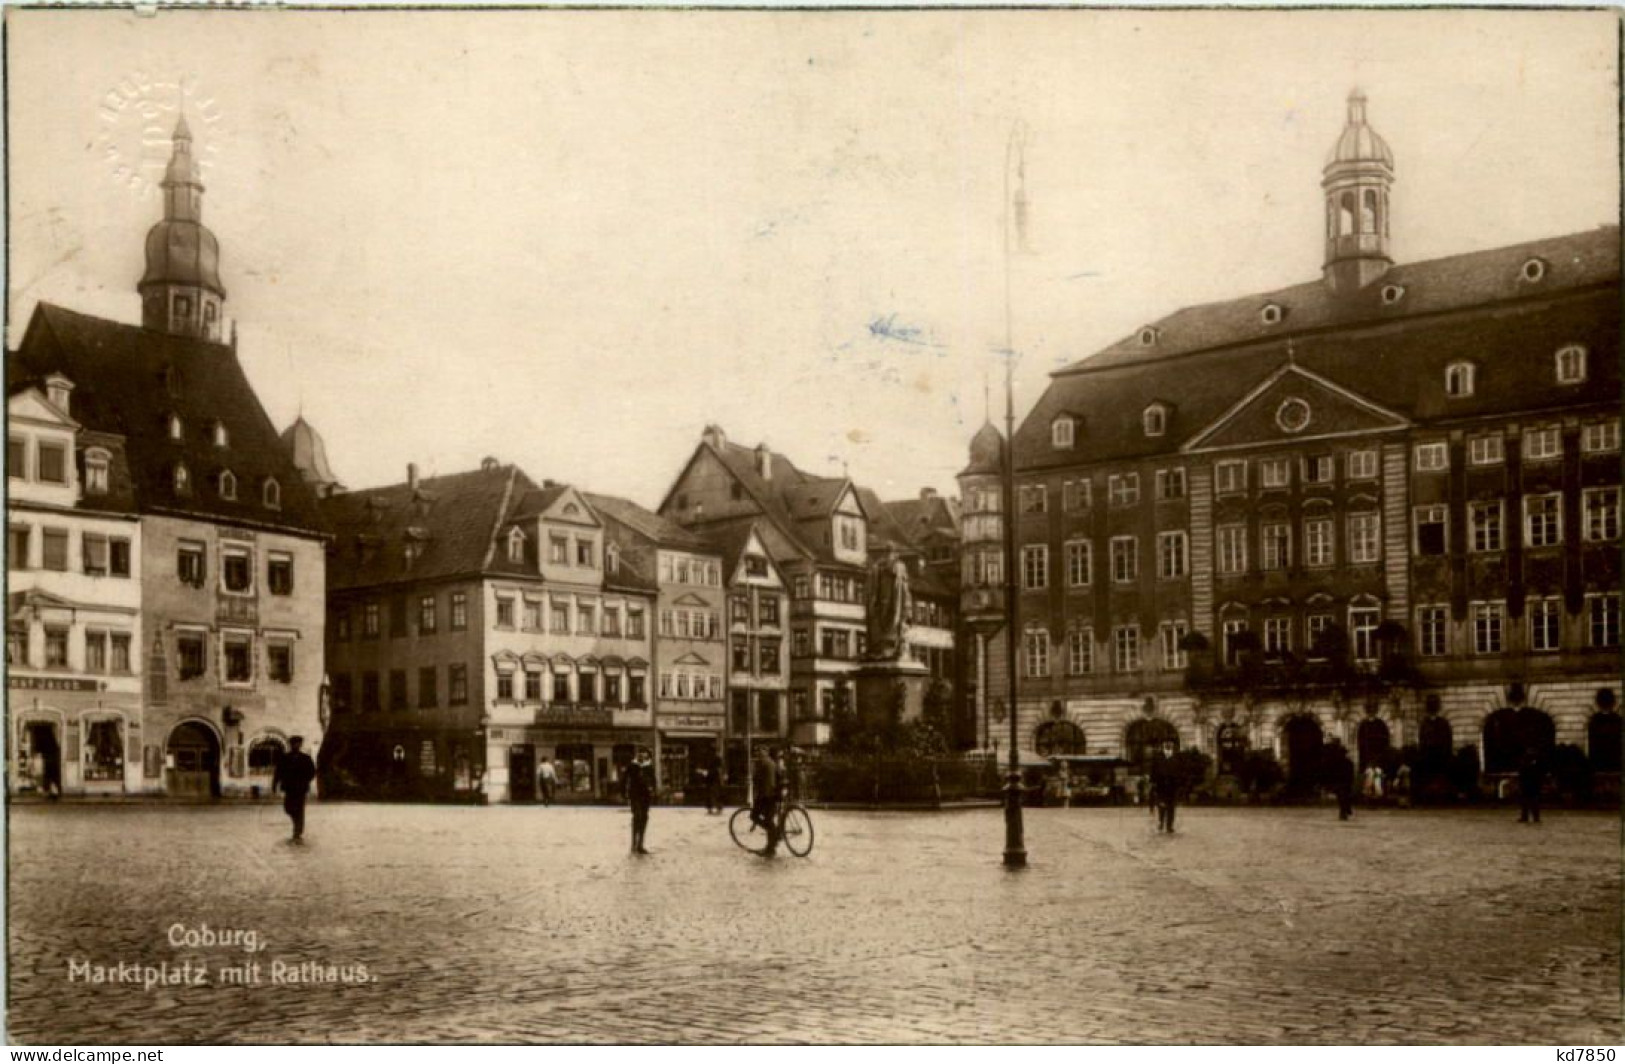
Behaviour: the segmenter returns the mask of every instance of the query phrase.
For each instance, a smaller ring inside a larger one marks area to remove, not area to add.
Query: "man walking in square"
[[[652,757],[646,748],[640,748],[634,761],[628,766],[625,779],[627,795],[632,815],[632,841],[631,850],[634,854],[645,855],[649,853],[645,846],[645,836],[653,800],[655,785]]]
[[[302,736],[295,735],[289,738],[289,751],[278,762],[274,771],[271,788],[273,794],[280,788],[284,795],[283,807],[292,822],[292,842],[302,841],[305,823],[305,807],[310,786],[316,775],[316,768],[311,758],[302,751]]]
[[[557,781],[557,771],[552,759],[544,757],[540,766],[538,776],[539,787],[544,807],[550,807],[553,803]]]
[[[1151,784],[1154,802],[1157,808],[1159,832],[1173,833],[1177,800],[1178,782],[1173,759],[1177,748],[1172,741],[1166,741],[1153,757],[1151,769]]]
[[[770,751],[764,746],[757,749],[752,771],[752,783],[754,794],[750,821],[767,831],[768,843],[763,856],[775,856],[779,840],[777,820],[781,780],[778,767]]]

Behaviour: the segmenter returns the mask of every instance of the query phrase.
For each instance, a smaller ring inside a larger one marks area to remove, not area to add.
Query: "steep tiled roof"
[[[832,549],[819,538],[803,536],[797,527],[800,523],[830,515],[850,484],[848,479],[815,476],[802,471],[783,455],[769,453],[769,478],[759,475],[756,449],[725,442],[719,447],[707,442],[700,445],[710,449],[755,500],[778,531],[795,543],[800,553],[828,561],[835,561]],[[772,542],[768,542],[769,549],[776,560],[786,560]]]
[[[42,303],[35,310],[20,347],[8,360],[8,383],[62,373],[73,381],[72,414],[86,429],[122,437],[135,502],[142,512],[180,513],[201,518],[315,534],[321,529],[315,498],[292,463],[231,347],[105,320]],[[214,478],[228,468],[238,483],[237,500],[221,499]],[[175,463],[185,462],[193,485],[189,495],[177,496],[172,483]],[[263,505],[263,483],[274,477],[280,490],[280,507]],[[218,419],[227,431],[228,447],[215,447],[211,428]],[[183,423],[183,439],[170,439],[167,422],[173,413]]]
[[[1533,408],[1568,405],[1619,396],[1618,229],[1605,230],[1396,269],[1350,301],[1367,309],[1339,309],[1318,283],[1303,287],[1310,313],[1289,316],[1291,336],[1268,334],[1252,310],[1271,297],[1261,296],[1182,311],[1165,320],[1157,348],[1185,351],[1172,357],[1125,353],[1121,344],[1057,374],[1016,434],[1016,462],[1024,471],[1173,453],[1289,361],[1405,417],[1419,421],[1502,415]],[[1556,384],[1554,351],[1570,342],[1590,349],[1588,382],[1579,387]],[[1463,358],[1479,367],[1473,396],[1453,399],[1444,393],[1445,366]],[[1406,285],[1401,307],[1415,296],[1418,306],[1389,317],[1370,304],[1387,283]],[[1049,424],[1061,412],[1080,418],[1074,449],[1057,451],[1051,444]],[[1155,400],[1169,406],[1165,435],[1146,437],[1140,415]],[[1517,281],[1520,266],[1534,257],[1547,263],[1545,279],[1535,284]],[[1313,331],[1301,328],[1305,317],[1327,326]]]
[[[890,517],[907,532],[911,539],[917,541],[929,533],[935,531],[951,536],[958,536],[960,520],[957,500],[945,498],[934,494],[928,497],[902,500],[883,503],[883,507]]]
[[[602,518],[620,523],[645,539],[658,545],[680,550],[709,552],[713,549],[704,539],[679,525],[624,498],[584,492],[583,496]]]
[[[329,590],[507,571],[533,573],[535,568],[506,560],[506,552],[496,549],[496,535],[512,521],[509,514],[515,499],[539,490],[517,466],[494,465],[481,469],[420,480],[415,490],[405,483],[335,495],[323,501],[322,510],[336,542],[328,567]],[[405,546],[410,540],[422,549],[410,566],[405,563]]]

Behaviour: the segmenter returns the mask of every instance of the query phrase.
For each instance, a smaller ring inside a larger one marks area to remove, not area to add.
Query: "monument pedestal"
[[[928,667],[911,659],[895,660],[874,660],[862,662],[854,674],[857,713],[859,720],[866,724],[877,725],[892,720],[902,723],[920,719],[923,714],[925,694],[931,679]]]

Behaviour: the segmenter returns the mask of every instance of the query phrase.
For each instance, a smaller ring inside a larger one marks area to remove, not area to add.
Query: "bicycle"
[[[807,857],[813,847],[814,831],[810,814],[804,806],[789,800],[780,804],[777,820],[780,840],[794,856]],[[751,807],[745,806],[736,810],[729,819],[729,830],[734,842],[743,849],[756,854],[764,853],[767,848],[767,833],[753,820]]]

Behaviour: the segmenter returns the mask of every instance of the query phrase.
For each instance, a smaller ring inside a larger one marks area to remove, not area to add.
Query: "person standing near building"
[[[751,822],[767,832],[769,842],[763,856],[775,856],[778,843],[777,815],[779,804],[780,776],[777,764],[766,746],[758,748],[752,770],[752,783],[754,794],[752,806]]]
[[[1540,823],[1540,794],[1543,782],[1544,769],[1539,752],[1532,743],[1525,750],[1519,764],[1518,773],[1520,796],[1520,823]]]
[[[1173,833],[1178,791],[1178,781],[1174,762],[1175,744],[1168,740],[1153,757],[1151,768],[1151,788],[1158,815],[1158,832]]]
[[[550,807],[553,803],[557,781],[557,770],[551,758],[544,757],[538,771],[538,783],[544,807]]]
[[[316,775],[316,767],[310,756],[302,751],[302,736],[295,735],[289,738],[289,751],[278,762],[274,771],[271,788],[273,795],[280,787],[284,795],[283,807],[292,822],[292,841],[302,841],[305,823],[305,807],[310,786]]]
[[[1354,785],[1355,787],[1355,767],[1347,752],[1340,742],[1335,740],[1327,745],[1325,761],[1327,768],[1327,779],[1338,803],[1339,819],[1345,821],[1352,817]]]
[[[631,852],[642,855],[650,853],[645,847],[645,836],[654,796],[655,782],[651,755],[646,748],[640,748],[636,757],[627,767],[625,774],[626,793],[632,814],[632,831]]]
[[[720,759],[713,759],[708,770],[706,782],[707,808],[708,814],[716,814],[720,815],[723,811],[723,771]]]

